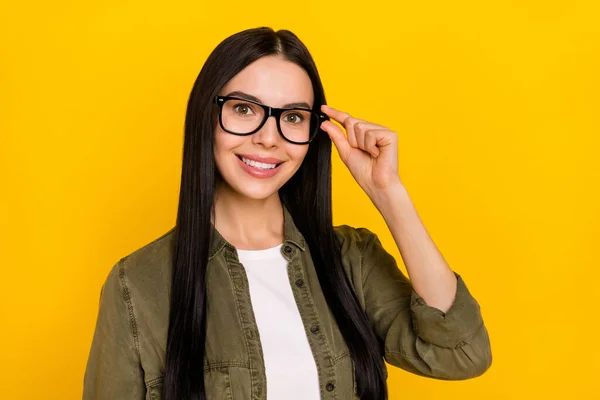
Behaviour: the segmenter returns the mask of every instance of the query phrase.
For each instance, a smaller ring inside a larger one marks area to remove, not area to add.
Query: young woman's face
[[[288,142],[279,133],[275,117],[269,117],[260,130],[248,136],[240,136],[225,132],[217,122],[214,138],[214,154],[217,167],[226,184],[236,192],[251,199],[264,199],[276,193],[293,175],[299,168],[308,150],[308,144],[299,145]],[[218,95],[253,99],[263,104],[274,107],[304,107],[312,109],[313,103],[313,88],[310,78],[301,67],[278,56],[266,56],[252,63],[235,76],[224,86]],[[231,103],[229,109],[244,115],[251,115],[261,110],[246,107],[237,103]],[[263,159],[263,163],[257,164],[247,159]]]

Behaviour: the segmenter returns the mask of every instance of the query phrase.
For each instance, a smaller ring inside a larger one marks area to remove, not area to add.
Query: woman
[[[397,173],[397,135],[388,129],[326,106],[324,93],[317,69],[307,49],[292,32],[260,28],[243,31],[224,40],[207,59],[191,92],[187,110],[179,208],[175,228],[119,261],[111,270],[102,288],[98,319],[84,378],[84,399],[387,399],[386,362],[416,374],[439,379],[465,379],[481,375],[492,363],[489,339],[478,305],[459,276],[445,262],[424,228]],[[331,141],[347,167],[385,219],[404,259],[411,281],[406,278],[373,232],[361,227],[332,226],[331,193]]]

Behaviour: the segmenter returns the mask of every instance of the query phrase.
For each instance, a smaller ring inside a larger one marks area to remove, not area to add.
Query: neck
[[[216,188],[214,205],[215,211],[215,220],[211,220],[219,233],[230,243],[237,248],[247,250],[258,250],[273,247],[283,242],[284,238],[284,226],[283,207],[277,191],[265,199],[251,199],[236,192],[225,183],[219,183]]]

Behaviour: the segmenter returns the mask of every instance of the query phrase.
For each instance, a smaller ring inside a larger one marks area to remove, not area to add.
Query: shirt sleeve
[[[101,288],[99,308],[95,329],[84,375],[83,400],[97,400],[144,399],[146,394],[145,385],[140,360],[136,324],[129,292],[124,282],[124,271],[120,261],[111,270]]]
[[[427,304],[414,290],[409,280],[400,270],[394,257],[384,249],[377,235],[365,228],[356,228],[357,243],[361,257],[362,281],[362,289],[365,310],[379,338],[384,344],[386,361],[390,364],[421,376],[447,380],[460,380],[476,377],[484,373],[491,366],[492,356],[488,333],[483,321],[479,304],[471,294],[461,276],[454,271],[457,281],[457,287],[454,302],[446,313]]]

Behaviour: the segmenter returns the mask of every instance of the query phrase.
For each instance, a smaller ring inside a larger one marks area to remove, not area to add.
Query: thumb
[[[321,129],[328,133],[329,136],[335,145],[342,160],[345,164],[351,150],[351,147],[344,133],[340,127],[328,120],[325,120],[321,125]]]

